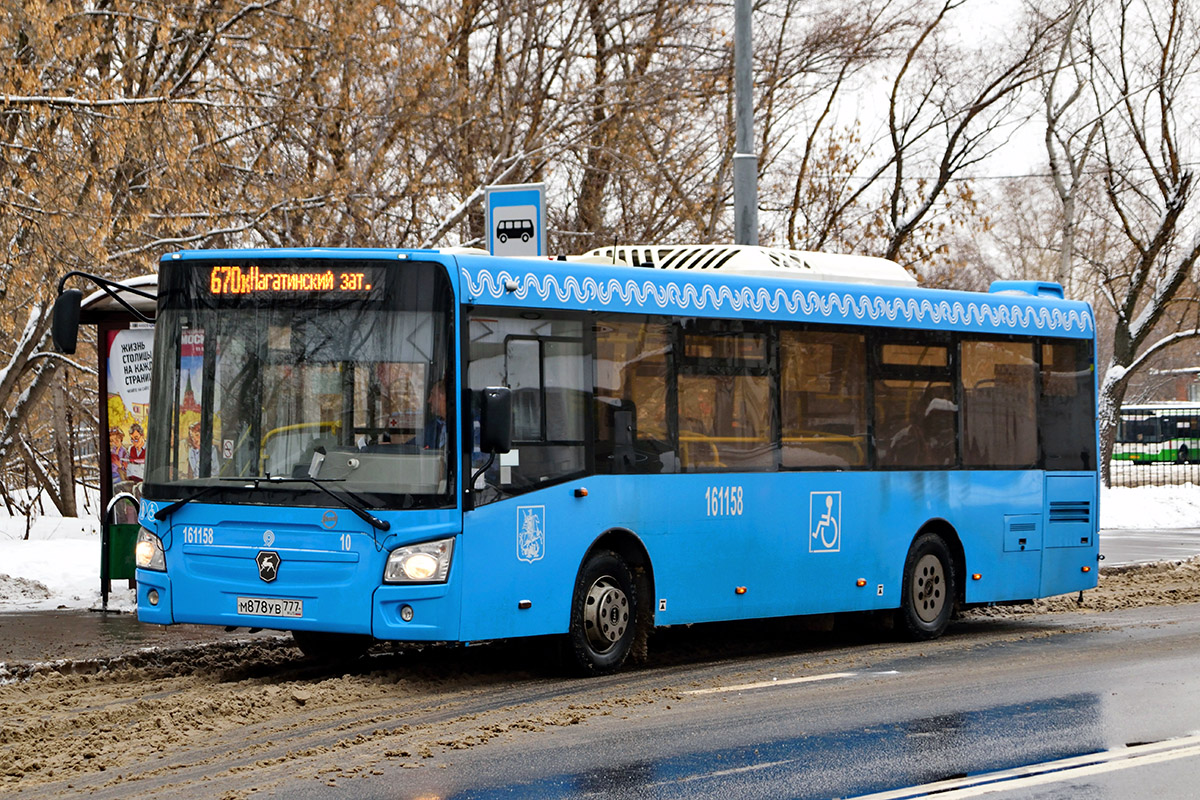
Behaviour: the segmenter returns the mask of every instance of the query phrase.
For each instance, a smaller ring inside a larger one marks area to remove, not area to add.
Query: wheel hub
[[[923,622],[932,623],[940,616],[946,602],[944,566],[939,558],[927,553],[918,561],[914,573],[912,587],[913,606],[917,615]]]
[[[602,652],[614,646],[625,634],[629,619],[629,602],[625,592],[608,576],[597,579],[590,589],[586,599],[584,615],[585,630],[589,641],[596,650]]]

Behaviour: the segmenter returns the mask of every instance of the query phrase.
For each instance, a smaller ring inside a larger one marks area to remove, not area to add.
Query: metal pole
[[[751,0],[735,0],[734,75],[735,103],[735,150],[733,158],[735,221],[735,244],[758,245],[757,198],[757,157],[754,153],[752,57]]]

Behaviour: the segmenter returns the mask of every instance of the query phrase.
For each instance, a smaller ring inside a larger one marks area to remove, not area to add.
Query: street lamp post
[[[758,245],[757,198],[757,157],[754,153],[752,59],[751,0],[735,0],[734,75],[735,103],[735,150],[733,158],[733,174],[735,217],[735,244]]]

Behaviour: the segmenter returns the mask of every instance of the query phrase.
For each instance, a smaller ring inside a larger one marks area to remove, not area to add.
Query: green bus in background
[[[1200,463],[1200,406],[1171,403],[1154,404],[1123,406],[1112,456],[1114,460],[1142,463],[1172,462],[1177,463]]]

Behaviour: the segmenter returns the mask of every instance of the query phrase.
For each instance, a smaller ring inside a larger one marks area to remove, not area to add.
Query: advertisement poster
[[[176,455],[176,463],[181,465],[182,477],[188,479],[201,478],[202,470],[200,454],[201,437],[200,406],[197,398],[202,389],[205,334],[204,329],[184,329],[182,336],[180,367],[179,428],[177,441],[181,449]],[[205,474],[210,474],[218,466],[215,454]]]
[[[145,476],[146,440],[151,373],[153,330],[151,326],[107,331],[107,402],[110,460],[110,498],[122,492],[132,492]]]

